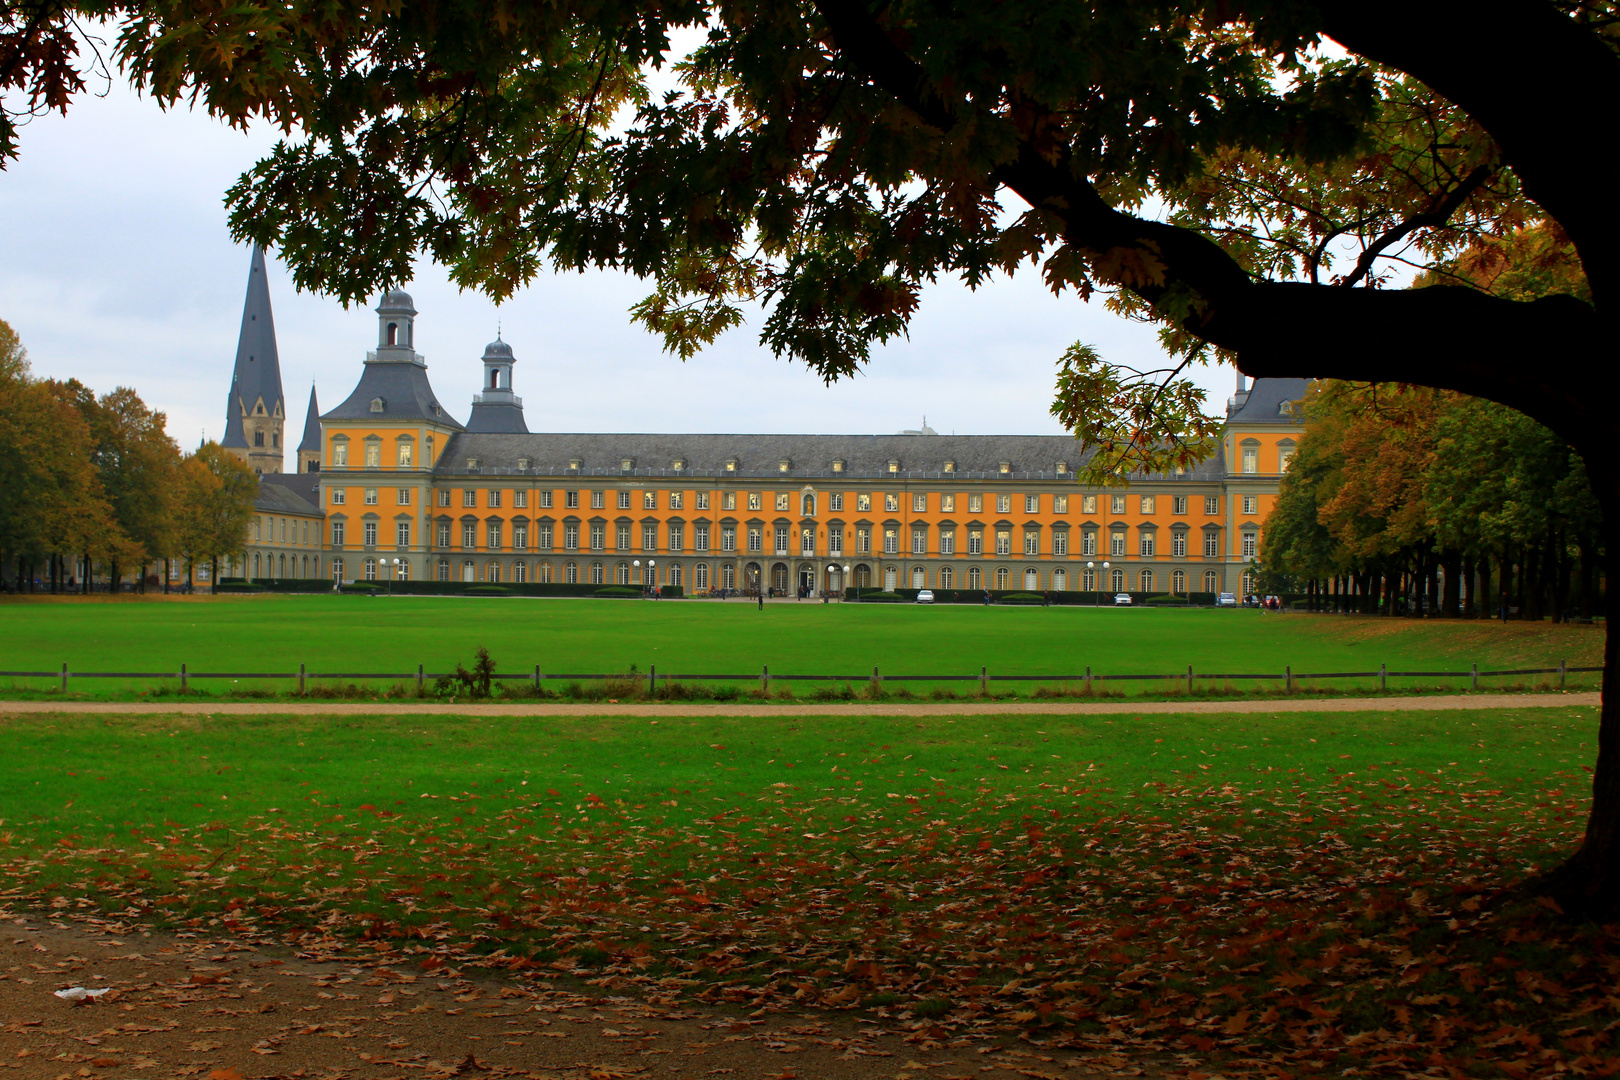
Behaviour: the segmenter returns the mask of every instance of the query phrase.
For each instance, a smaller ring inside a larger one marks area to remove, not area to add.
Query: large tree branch
[[[1339,282],[1339,286],[1354,286],[1371,273],[1378,259],[1390,248],[1421,228],[1443,226],[1468,198],[1494,174],[1494,168],[1481,164],[1449,191],[1436,198],[1434,204],[1423,212],[1406,219],[1377,237],[1362,251],[1352,272]]]

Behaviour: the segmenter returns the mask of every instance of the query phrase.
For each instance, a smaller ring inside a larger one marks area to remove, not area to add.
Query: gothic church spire
[[[263,249],[256,244],[252,250],[250,269],[228,407],[226,433],[222,446],[233,451],[259,473],[282,472],[284,460],[283,436],[286,413]]]

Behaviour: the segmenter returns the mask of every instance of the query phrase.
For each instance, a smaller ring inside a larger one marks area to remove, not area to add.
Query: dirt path
[[[463,1077],[541,1080],[792,1080],[898,1077],[904,1080],[1055,1080],[1096,1076],[1170,1076],[1163,1068],[1102,1050],[1079,1052],[979,1038],[930,1038],[928,1033],[884,1017],[679,1010],[581,985],[498,979],[449,967],[426,973],[412,964],[316,959],[271,945],[198,934],[169,935],[97,918],[0,911],[0,1076],[22,1080],[78,1080],[82,1077],[223,1080],[367,1080]],[[111,989],[92,1004],[75,1006],[53,993],[72,986]]]
[[[1460,709],[1516,709],[1540,707],[1599,707],[1601,694],[1594,692],[1432,695],[1428,696],[1161,701],[924,703],[880,702],[776,705],[768,704],[551,703],[461,704],[401,701],[296,703],[290,702],[191,703],[0,701],[0,715],[38,714],[227,715],[338,715],[417,714],[539,716],[761,717],[778,716],[915,716],[1181,714],[1425,711]]]

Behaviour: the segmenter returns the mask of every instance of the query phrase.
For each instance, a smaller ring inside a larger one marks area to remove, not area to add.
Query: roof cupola
[[[515,359],[511,345],[498,338],[488,344],[482,357],[483,377],[481,393],[474,395],[468,430],[472,432],[528,433],[522,410],[522,399],[513,394],[512,369]]]

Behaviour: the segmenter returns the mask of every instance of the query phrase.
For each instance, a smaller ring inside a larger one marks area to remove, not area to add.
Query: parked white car
[[[1234,594],[1230,592],[1223,592],[1218,594],[1216,602],[1216,607],[1230,606],[1234,607],[1238,606],[1236,598]]]
[[[1113,603],[1117,606],[1132,606],[1132,598],[1129,593],[1122,592],[1115,594]]]
[[[935,595],[930,589],[923,589],[918,592],[916,596],[915,602],[921,604],[930,604],[935,602]]]

